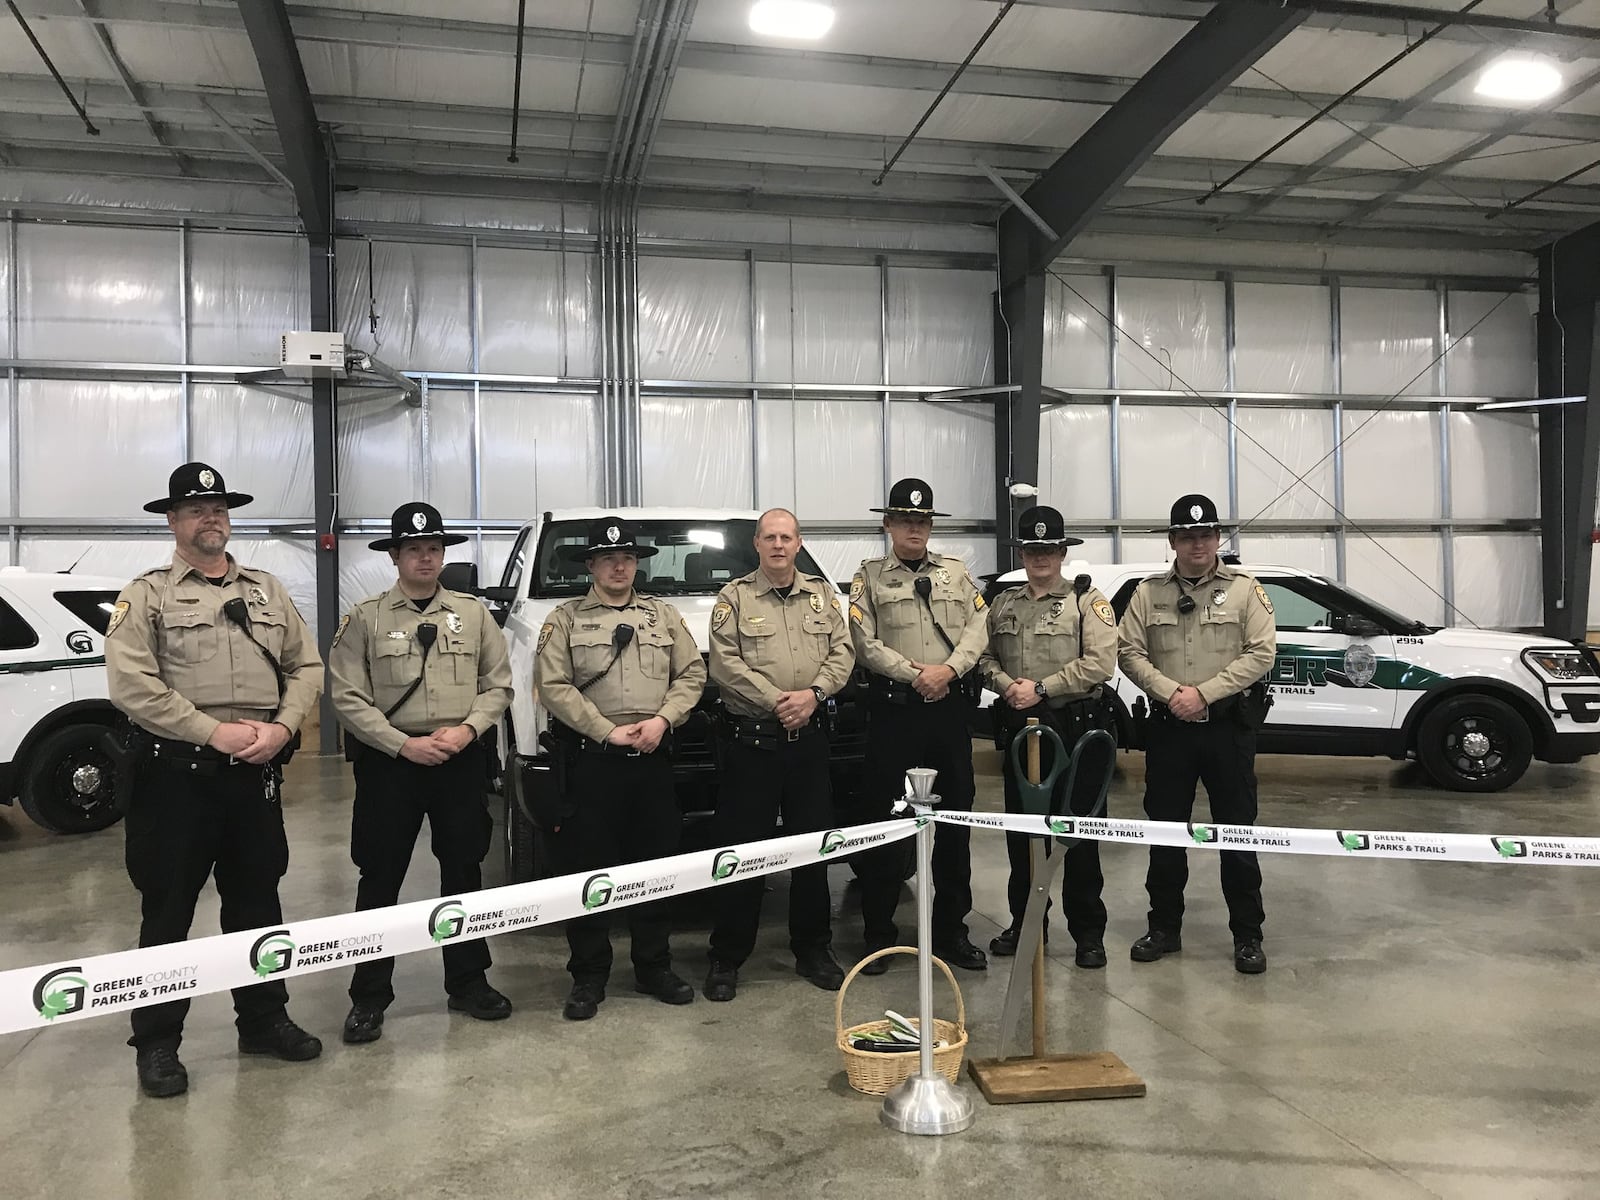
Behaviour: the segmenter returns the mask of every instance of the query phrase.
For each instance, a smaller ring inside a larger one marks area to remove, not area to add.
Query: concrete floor
[[[794,977],[781,920],[784,885],[769,900],[762,940],[734,1004],[670,1008],[634,994],[624,965],[598,1020],[579,1027],[563,1022],[565,940],[550,930],[496,939],[494,981],[519,1007],[509,1022],[485,1025],[445,1013],[438,960],[430,953],[402,959],[384,1039],[368,1048],[341,1045],[345,973],[290,980],[292,1014],[327,1042],[321,1061],[292,1065],[237,1056],[227,995],[195,1002],[183,1051],[193,1082],[186,1098],[158,1102],[139,1097],[122,1014],[0,1040],[1,1196],[366,1197],[947,1196],[1006,1180],[1015,1194],[1117,1197],[1600,1197],[1594,964],[1600,957],[1600,873],[1584,868],[1526,868],[1263,856],[1271,970],[1261,978],[1236,975],[1211,855],[1194,851],[1184,954],[1157,964],[1131,964],[1126,946],[1144,930],[1143,851],[1106,847],[1109,969],[1085,973],[1058,956],[1047,966],[1054,1048],[1115,1051],[1149,1082],[1146,1099],[992,1108],[980,1099],[973,1129],[945,1139],[907,1138],[879,1126],[877,1101],[849,1092],[833,1043],[833,998]],[[1484,799],[1437,792],[1393,762],[1262,759],[1263,822],[1327,827],[1600,834],[1600,767],[1534,767],[1517,790]],[[128,947],[136,936],[136,899],[121,868],[121,831],[74,839],[46,836],[10,809],[0,811],[0,902],[8,921],[0,969]],[[349,781],[342,761],[301,757],[291,767],[288,817],[294,858],[282,893],[289,920],[345,910],[355,887],[345,848]],[[985,944],[1004,918],[1004,850],[997,834],[974,833],[975,940]],[[851,986],[847,1021],[915,1004],[915,975],[907,965]],[[976,1053],[991,1053],[1005,975],[961,973]],[[682,972],[698,984],[704,969],[705,905],[684,903],[676,943]],[[843,870],[834,871],[838,951],[846,963],[860,952],[860,926]],[[1143,759],[1125,755],[1111,812],[1136,816]],[[980,750],[980,807],[998,808],[997,758]],[[405,898],[434,895],[424,839]],[[207,892],[196,932],[215,930],[215,896]],[[1059,929],[1053,954],[1071,952]]]

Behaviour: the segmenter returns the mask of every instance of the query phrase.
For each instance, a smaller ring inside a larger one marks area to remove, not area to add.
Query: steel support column
[[[309,242],[311,329],[336,331],[336,271],[332,164],[317,117],[285,4],[280,0],[239,0],[239,10],[262,76],[283,153],[284,171],[293,186],[300,221]],[[336,388],[332,378],[312,381],[314,502],[318,549],[316,555],[316,612],[320,652],[325,662],[340,615],[338,543],[335,526],[338,498]],[[337,749],[338,724],[326,689],[321,700],[320,750],[327,754]]]
[[[1596,355],[1600,317],[1600,225],[1593,225],[1540,250],[1540,308],[1538,320],[1539,396],[1587,396],[1586,402],[1538,409],[1544,632],[1556,637],[1581,640],[1587,633],[1593,531],[1596,525],[1597,466],[1600,462],[1600,355]]]
[[[1002,572],[1017,566],[1016,551],[1005,544],[1015,535],[1016,519],[1021,510],[1035,503],[1052,503],[1055,498],[1041,494],[1036,501],[1011,496],[1012,484],[1041,484],[1040,440],[1046,292],[1046,272],[1040,267],[995,292],[995,373],[997,383],[1018,386],[1021,390],[999,394],[995,399],[995,513],[996,569]],[[1002,228],[1000,238],[1017,237],[1016,227]]]

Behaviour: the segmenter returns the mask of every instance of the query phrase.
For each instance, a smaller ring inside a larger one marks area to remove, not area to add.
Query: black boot
[[[161,1045],[138,1048],[136,1059],[136,1068],[141,1089],[146,1095],[156,1098],[165,1098],[180,1095],[186,1092],[188,1085],[187,1072],[178,1057],[175,1047]]]
[[[238,1035],[238,1050],[244,1054],[272,1056],[286,1061],[306,1061],[317,1058],[322,1053],[322,1044],[319,1039],[303,1030],[284,1014],[270,1027],[258,1033]]]
[[[605,998],[605,987],[603,983],[575,981],[563,1009],[563,1017],[570,1021],[585,1021],[591,1019],[597,1014],[598,1006]]]
[[[384,1019],[384,1012],[381,1008],[371,1007],[358,1002],[353,1004],[343,1024],[342,1039],[346,1044],[360,1044],[373,1042],[381,1038]]]
[[[842,986],[845,976],[843,970],[828,947],[823,947],[796,954],[796,973],[823,990],[836,991]]]

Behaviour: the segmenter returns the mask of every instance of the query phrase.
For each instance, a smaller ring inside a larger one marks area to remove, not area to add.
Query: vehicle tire
[[[35,823],[54,833],[87,833],[107,828],[122,818],[115,805],[115,766],[107,748],[108,726],[96,723],[81,723],[58,728],[40,740],[21,765],[19,805]]]
[[[1511,786],[1524,774],[1532,758],[1533,738],[1526,719],[1509,704],[1486,694],[1469,693],[1446,698],[1422,718],[1417,737],[1417,755],[1427,772],[1440,786],[1457,791],[1484,793],[1499,791]]]
[[[507,884],[526,882],[536,878],[535,826],[527,813],[524,772],[518,757],[515,742],[508,737],[507,755],[502,784],[504,800],[504,877]]]

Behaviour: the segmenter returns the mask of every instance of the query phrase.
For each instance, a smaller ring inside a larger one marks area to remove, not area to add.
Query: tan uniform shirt
[[[722,587],[711,620],[709,671],[729,712],[746,718],[763,718],[774,713],[781,693],[818,687],[828,696],[837,693],[848,679],[856,657],[834,588],[821,578],[797,573],[791,594],[785,600],[759,569]]]
[[[331,698],[342,726],[361,742],[396,758],[408,737],[426,735],[443,727],[467,724],[480,737],[493,728],[512,698],[512,679],[505,637],[484,606],[472,597],[440,588],[422,611],[397,587],[359,602],[341,622],[329,654]],[[416,632],[421,623],[435,624],[438,632],[425,664]],[[420,676],[423,682],[390,718],[384,716]]]
[[[593,588],[585,597],[568,601],[555,610],[540,632],[535,663],[535,679],[539,702],[561,723],[594,741],[602,741],[618,726],[661,715],[674,729],[685,721],[702,694],[707,677],[706,666],[680,612],[664,600],[634,593],[620,610],[608,606]],[[620,624],[632,624],[636,634],[612,667],[613,631]],[[598,681],[580,693],[579,686],[598,676]]]
[[[1196,686],[1207,705],[1238,693],[1267,674],[1274,661],[1277,641],[1273,610],[1265,591],[1252,576],[1219,560],[1196,585],[1180,580],[1175,568],[1164,575],[1140,582],[1120,623],[1119,663],[1125,675],[1156,700],[1165,704],[1180,685]],[[1178,612],[1178,601],[1185,592],[1194,598],[1195,608],[1187,614]]]
[[[223,585],[214,587],[199,570],[175,555],[170,565],[146,572],[123,588],[110,621],[105,642],[109,693],[112,704],[149,733],[199,746],[206,745],[219,724],[244,719],[279,722],[295,732],[315,706],[325,677],[314,641],[281,582],[269,573],[238,564],[230,554]],[[227,618],[222,606],[233,597],[246,601],[253,638],[277,657],[286,680],[282,697],[272,667],[248,634]]]
[[[1042,599],[1033,599],[1025,584],[1009,589],[998,597],[988,613],[989,642],[978,669],[990,688],[1002,694],[1020,677],[1043,683],[1051,707],[1083,698],[1111,678],[1116,666],[1118,639],[1113,611],[1103,593],[1092,586],[1080,597],[1066,579],[1061,579]]]
[[[850,615],[857,656],[870,672],[909,684],[919,673],[912,663],[949,666],[961,678],[975,667],[987,643],[987,627],[981,615],[985,607],[981,592],[959,558],[929,553],[918,572],[914,573],[893,555],[863,561],[852,583]],[[926,603],[915,591],[915,581],[920,577],[931,578],[931,591]],[[947,645],[932,621],[935,615],[954,648]]]

